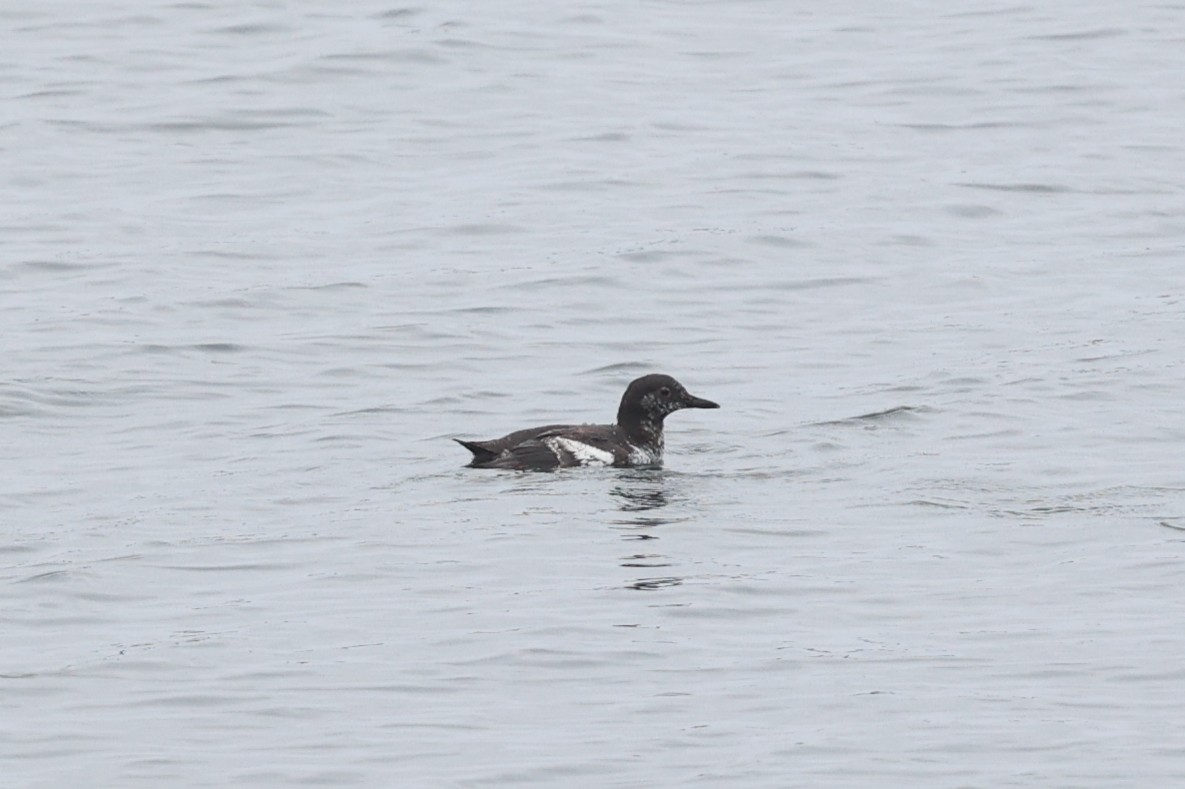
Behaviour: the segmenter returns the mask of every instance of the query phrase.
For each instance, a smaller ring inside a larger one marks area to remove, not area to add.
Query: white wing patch
[[[563,462],[563,453],[566,452],[578,461],[580,465],[589,466],[605,466],[612,465],[614,458],[612,453],[575,440],[561,437],[546,438],[544,442]]]

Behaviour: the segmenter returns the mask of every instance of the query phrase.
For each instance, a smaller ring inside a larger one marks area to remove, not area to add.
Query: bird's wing
[[[551,470],[560,466],[560,460],[552,449],[536,439],[530,439],[511,447],[505,449],[498,455],[489,459],[475,457],[471,465],[481,468],[521,470]]]

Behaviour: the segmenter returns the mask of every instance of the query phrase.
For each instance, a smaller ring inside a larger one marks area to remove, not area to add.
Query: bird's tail
[[[472,463],[479,463],[491,460],[498,456],[497,454],[481,444],[483,443],[463,440],[454,438],[452,439],[470,451],[474,456]]]

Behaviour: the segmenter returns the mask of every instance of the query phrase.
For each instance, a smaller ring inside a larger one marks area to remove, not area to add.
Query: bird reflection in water
[[[617,506],[625,513],[645,513],[661,509],[671,504],[671,496],[668,491],[669,481],[661,469],[649,469],[624,472],[618,476],[619,483],[609,492],[617,499]],[[661,525],[683,519],[672,519],[659,517],[637,515],[616,523],[649,526]]]
[[[659,511],[671,502],[662,470],[636,470],[619,475],[619,483],[611,491],[619,508],[627,517],[614,521],[615,527],[627,532],[622,538],[627,540],[648,541],[659,538],[650,531],[659,527],[686,519],[663,517]],[[672,563],[667,556],[655,553],[637,553],[622,558],[621,567],[648,569],[670,567]],[[683,578],[672,576],[648,576],[626,583],[627,588],[642,590],[653,590],[682,584]]]

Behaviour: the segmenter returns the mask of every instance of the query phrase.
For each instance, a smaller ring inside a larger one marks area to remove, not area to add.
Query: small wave
[[[935,410],[927,406],[899,406],[856,416],[811,423],[807,426],[854,425],[874,421],[884,421],[916,414],[931,413]]]

